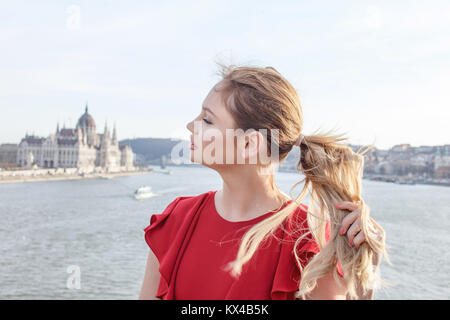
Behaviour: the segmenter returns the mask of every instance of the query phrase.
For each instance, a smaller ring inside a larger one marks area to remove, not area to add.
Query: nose
[[[191,121],[187,123],[186,127],[189,131],[193,133],[193,121]]]

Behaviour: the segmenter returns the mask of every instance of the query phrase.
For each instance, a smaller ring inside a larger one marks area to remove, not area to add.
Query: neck
[[[215,200],[216,208],[222,217],[231,221],[243,221],[255,218],[272,210],[278,209],[291,198],[279,189],[274,180],[273,166],[269,172],[266,171],[262,172],[260,168],[256,166],[245,164],[247,165],[237,165],[218,171],[223,180],[223,188],[217,191]]]

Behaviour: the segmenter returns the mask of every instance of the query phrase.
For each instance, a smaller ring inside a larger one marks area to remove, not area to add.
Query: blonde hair
[[[379,279],[373,266],[374,254],[378,257],[384,256],[389,261],[385,247],[385,232],[369,215],[369,208],[362,199],[362,177],[364,162],[363,153],[356,153],[346,144],[341,142],[346,139],[341,135],[323,134],[305,135],[300,145],[300,158],[296,169],[303,173],[305,178],[294,185],[290,191],[291,198],[295,200],[281,210],[251,227],[242,238],[236,259],[227,266],[235,278],[241,273],[243,265],[251,259],[261,243],[274,234],[278,227],[283,228],[293,212],[300,206],[303,199],[310,193],[312,203],[317,205],[317,211],[310,205],[307,216],[308,230],[303,230],[298,225],[296,230],[300,233],[294,244],[294,254],[301,272],[300,286],[294,297],[304,299],[315,287],[319,278],[335,270],[338,260],[341,265],[347,290],[347,296],[353,299],[357,298],[357,289],[359,285],[364,293],[373,288],[373,279]],[[267,129],[267,150],[271,150],[271,143],[276,143],[279,151],[279,162],[283,161],[291,150],[302,131],[303,121],[301,104],[296,90],[281,74],[272,67],[261,68],[257,67],[227,65],[217,62],[220,68],[219,73],[222,77],[222,97],[238,128],[245,130],[252,128],[256,130]],[[344,201],[358,202],[361,206],[361,229],[366,236],[366,241],[357,249],[348,245],[345,235],[338,235],[343,218],[349,213],[335,208],[335,203]],[[300,241],[311,234],[321,250],[303,267],[297,249]],[[304,181],[303,189],[297,197],[292,197],[292,190]],[[270,129],[279,129],[279,134],[276,140],[270,138]],[[328,220],[331,226],[330,239],[326,241],[326,226]],[[338,281],[338,274],[334,271],[334,279]]]

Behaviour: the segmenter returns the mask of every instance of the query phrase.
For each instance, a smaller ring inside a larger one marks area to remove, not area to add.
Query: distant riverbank
[[[393,183],[397,184],[414,185],[418,184],[427,185],[450,186],[450,179],[438,179],[418,177],[410,176],[404,177],[400,176],[378,175],[364,175],[364,179],[375,181],[379,181]]]
[[[411,176],[405,176],[382,175],[364,174],[363,179],[367,180],[384,182],[397,184],[414,185],[427,185],[446,186],[450,186],[450,179],[439,179],[427,178]],[[278,170],[282,172],[293,173],[300,173],[294,169],[283,168]]]
[[[72,174],[43,175],[33,176],[18,176],[20,175],[12,176],[0,177],[0,184],[5,183],[17,183],[28,182],[51,181],[72,180],[100,178],[101,179],[111,179],[115,177],[123,176],[138,175],[154,173],[154,169],[145,169],[147,170],[127,171],[106,173]]]

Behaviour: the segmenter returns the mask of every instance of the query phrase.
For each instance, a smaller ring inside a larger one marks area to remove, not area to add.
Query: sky
[[[103,132],[106,122],[110,128],[116,123],[119,140],[142,137],[189,139],[190,134],[185,125],[199,114],[202,103],[210,89],[219,81],[215,61],[244,65],[275,67],[298,90],[304,114],[304,134],[331,129],[345,133],[352,144],[372,144],[384,150],[402,142],[415,146],[450,144],[450,1],[219,1],[56,1],[0,1],[0,143],[19,143],[26,133],[45,137],[56,130],[57,122],[61,127],[74,128],[88,101],[89,112],[95,119],[98,132]]]

